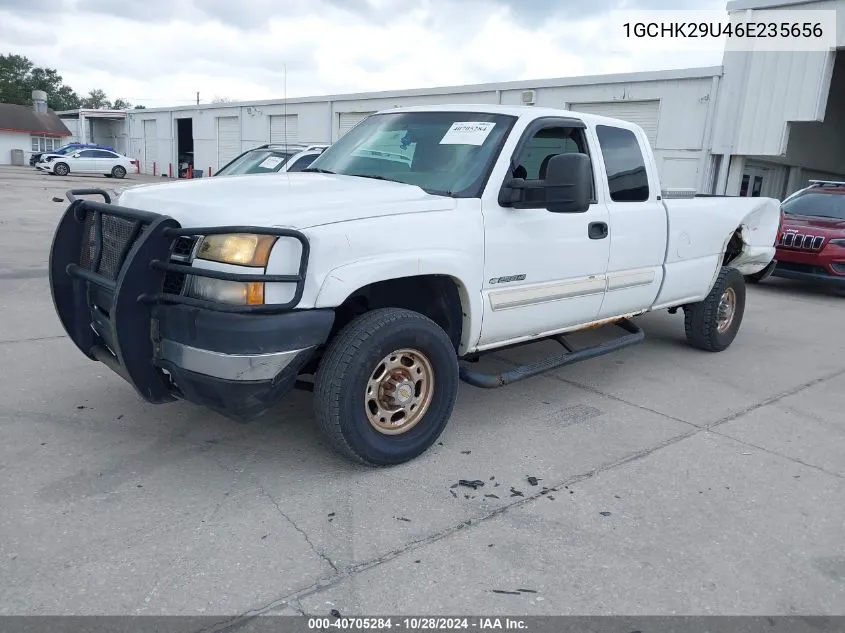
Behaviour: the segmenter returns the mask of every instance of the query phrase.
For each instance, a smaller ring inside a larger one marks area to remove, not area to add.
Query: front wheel
[[[693,346],[707,351],[716,352],[722,351],[731,345],[738,332],[744,313],[746,298],[745,279],[739,271],[730,267],[723,267],[720,272],[714,285],[707,297],[702,301],[684,307],[685,315],[685,331],[687,339]]]
[[[314,393],[314,405],[318,424],[335,449],[350,459],[372,466],[385,466],[406,462],[425,452],[442,433],[452,413],[457,394],[459,377],[456,351],[446,332],[424,315],[406,309],[386,308],[364,313],[344,327],[329,345],[317,371]]]
[[[67,164],[60,162],[54,166],[53,172],[59,176],[66,176],[69,172],[69,168]]]

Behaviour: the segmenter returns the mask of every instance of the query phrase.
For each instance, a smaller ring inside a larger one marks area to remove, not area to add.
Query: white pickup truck
[[[49,272],[55,308],[70,338],[86,356],[110,366],[151,403],[185,399],[241,420],[263,414],[293,387],[313,390],[317,423],[341,454],[369,465],[390,465],[416,458],[436,441],[452,414],[460,379],[478,387],[495,387],[640,342],[644,334],[629,318],[655,309],[684,310],[686,335],[692,346],[711,351],[727,349],[738,332],[746,301],[744,276],[763,270],[773,258],[782,215],[776,199],[701,197],[664,199],[650,146],[642,128],[622,121],[561,110],[526,107],[452,105],[393,109],[369,116],[322,154],[306,172],[264,176],[242,175],[127,188],[113,205],[105,190],[70,191],[70,204],[56,229]],[[561,353],[498,375],[481,374],[473,363],[482,353],[547,337],[562,343]],[[619,339],[576,350],[564,334],[600,325],[624,329]],[[104,203],[82,196],[102,194]]]

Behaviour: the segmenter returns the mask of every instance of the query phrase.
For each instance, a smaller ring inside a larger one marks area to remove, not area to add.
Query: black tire
[[[126,176],[126,169],[119,165],[113,167],[110,174],[116,178],[121,179]]]
[[[730,346],[737,334],[744,314],[746,295],[745,279],[739,271],[730,267],[723,266],[712,289],[704,300],[684,307],[685,315],[685,333],[690,345],[706,351],[719,352]],[[720,329],[720,313],[724,314],[720,307],[724,297],[727,297],[728,304],[733,297],[733,307],[731,319]]]
[[[69,172],[69,166],[63,162],[59,162],[54,166],[53,173],[59,176],[66,176]]]
[[[746,275],[745,278],[746,282],[754,284],[760,283],[771,277],[773,271],[777,263],[774,259],[767,267],[760,271],[756,273],[750,275]]]
[[[365,313],[347,324],[330,343],[321,361],[315,378],[314,399],[315,413],[320,429],[339,453],[354,461],[372,466],[384,466],[404,463],[422,454],[436,441],[443,431],[452,413],[457,395],[459,377],[456,351],[446,332],[431,320],[419,313],[404,309],[384,308]],[[394,358],[393,352],[403,349],[415,350],[423,354],[431,373],[431,395],[427,408],[408,429],[400,434],[390,435],[378,430],[375,423],[371,423],[367,411],[374,398],[367,399],[368,383],[375,375],[383,359]]]

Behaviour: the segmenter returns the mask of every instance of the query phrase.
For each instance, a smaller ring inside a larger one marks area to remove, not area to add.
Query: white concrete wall
[[[720,90],[713,141],[713,153],[725,154],[768,156],[782,156],[787,150],[787,122],[810,122],[822,120],[836,51],[818,52],[731,51],[723,55],[724,76]],[[837,10],[837,46],[845,46],[845,0],[825,0],[820,2],[810,2],[795,6],[795,10]],[[753,21],[767,22],[770,11],[755,11]]]
[[[15,149],[20,149],[24,151],[24,160],[27,165],[30,157],[32,153],[30,135],[27,133],[23,133],[0,131],[0,165],[11,165],[11,151]]]
[[[93,137],[90,142],[106,145],[112,147],[119,153],[125,154],[128,149],[127,142],[126,127],[123,120],[90,118],[91,124],[93,131]]]

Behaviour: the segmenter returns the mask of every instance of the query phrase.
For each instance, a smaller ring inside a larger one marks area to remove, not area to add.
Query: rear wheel
[[[66,176],[70,171],[68,166],[66,163],[60,162],[55,165],[53,171],[56,175],[61,176]]]
[[[112,168],[111,174],[116,178],[120,179],[126,177],[126,169],[119,165]]]
[[[455,349],[446,332],[431,320],[421,314],[406,309],[386,308],[371,311],[356,318],[343,328],[329,345],[317,371],[314,393],[315,413],[321,430],[336,450],[350,459],[373,466],[383,466],[406,462],[425,452],[439,437],[451,416],[458,390],[458,367]]]
[[[730,346],[737,334],[744,314],[746,295],[745,279],[739,271],[730,267],[723,267],[711,291],[703,301],[684,307],[685,315],[685,331],[687,339],[693,346],[707,351],[718,352]]]

